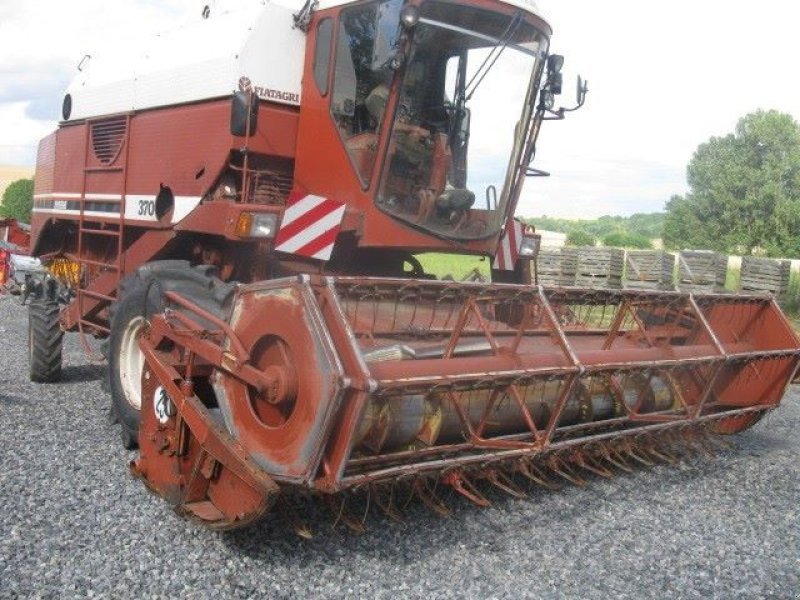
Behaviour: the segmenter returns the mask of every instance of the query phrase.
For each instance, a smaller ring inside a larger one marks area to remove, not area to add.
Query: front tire
[[[29,317],[28,340],[30,380],[39,383],[52,383],[61,380],[62,366],[63,333],[59,321],[60,309],[57,302],[46,300],[36,300],[29,305]]]
[[[139,339],[149,326],[151,317],[163,311],[166,306],[164,295],[167,291],[174,291],[209,311],[222,317],[222,306],[233,288],[215,277],[216,271],[213,267],[205,266],[191,267],[187,261],[161,261],[145,265],[123,280],[119,289],[119,299],[112,307],[108,356],[109,376],[108,380],[112,399],[112,418],[120,424],[123,446],[127,449],[137,448],[142,399],[141,394],[141,380],[146,361],[138,343]]]

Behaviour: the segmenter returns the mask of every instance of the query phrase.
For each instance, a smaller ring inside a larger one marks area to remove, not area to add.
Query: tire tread
[[[31,381],[39,383],[52,383],[60,380],[62,371],[63,332],[59,322],[60,309],[58,303],[51,301],[36,301],[29,305],[29,339],[30,377]]]

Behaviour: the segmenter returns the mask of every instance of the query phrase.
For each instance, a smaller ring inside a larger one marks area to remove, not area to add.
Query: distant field
[[[416,255],[426,272],[435,275],[440,279],[448,275],[457,281],[464,279],[476,268],[488,280],[490,276],[490,264],[489,259],[478,257],[464,256],[448,254],[431,253]]]

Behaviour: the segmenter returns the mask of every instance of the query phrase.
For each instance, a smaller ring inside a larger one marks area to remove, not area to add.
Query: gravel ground
[[[794,389],[781,408],[751,430],[733,439],[736,448],[713,459],[700,458],[672,467],[654,467],[607,481],[594,479],[587,488],[566,487],[560,492],[532,490],[528,501],[498,497],[491,508],[479,509],[460,502],[452,518],[438,518],[419,505],[412,508],[407,522],[399,525],[379,516],[370,516],[367,535],[359,536],[333,529],[321,511],[311,519],[318,535],[311,541],[300,540],[282,522],[271,518],[247,530],[233,533],[212,533],[180,519],[127,473],[127,463],[133,456],[122,449],[107,416],[109,401],[100,384],[101,368],[86,365],[75,336],[68,336],[63,384],[38,386],[26,380],[26,311],[8,296],[0,299],[0,335],[3,342],[0,367],[0,597],[127,597],[246,598],[251,597],[490,598],[524,597],[613,598],[800,598],[800,478],[798,474],[800,393]]]

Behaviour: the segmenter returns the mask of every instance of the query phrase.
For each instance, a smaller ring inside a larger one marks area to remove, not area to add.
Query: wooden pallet
[[[575,286],[602,289],[620,289],[622,285],[622,278],[624,269],[625,255],[624,250],[614,248],[578,247],[577,269],[575,281]]]
[[[577,264],[577,248],[567,247],[563,248],[543,248],[539,254],[537,264],[539,282],[544,286],[553,287],[565,287],[575,285],[575,280]]]
[[[746,256],[742,260],[740,282],[740,292],[770,293],[779,298],[783,297],[788,291],[790,278],[791,262],[787,260],[779,260]]]
[[[683,292],[715,293],[724,292],[727,273],[728,256],[711,251],[695,250],[683,250],[678,257],[678,288]]]
[[[639,289],[670,290],[674,289],[674,277],[675,255],[662,251],[628,251],[626,255],[624,284],[626,288]]]

